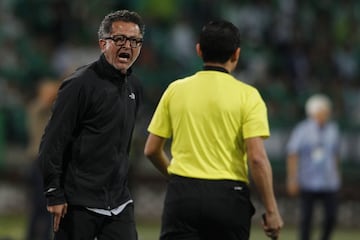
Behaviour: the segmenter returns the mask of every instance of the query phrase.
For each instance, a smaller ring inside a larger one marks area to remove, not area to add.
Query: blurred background
[[[288,198],[285,191],[285,148],[290,132],[297,122],[304,118],[304,103],[309,96],[315,93],[326,93],[333,102],[333,119],[339,124],[342,135],[341,155],[342,183],[337,231],[352,232],[356,235],[348,239],[359,239],[360,215],[360,103],[360,1],[354,0],[221,0],[106,0],[0,0],[0,239],[23,239],[28,221],[30,188],[28,178],[32,161],[28,154],[31,141],[28,110],[31,102],[37,97],[39,83],[46,81],[59,82],[76,68],[97,59],[100,53],[97,43],[97,30],[102,18],[111,11],[125,8],[136,11],[143,17],[146,24],[145,42],[140,57],[134,67],[135,74],[139,76],[145,88],[145,101],[134,133],[130,181],[135,203],[138,222],[142,225],[140,239],[157,239],[145,237],[149,231],[157,236],[166,182],[143,155],[143,148],[147,133],[146,129],[160,96],[170,82],[193,73],[203,67],[195,52],[195,46],[200,28],[209,20],[222,18],[230,21],[240,28],[242,38],[240,63],[234,74],[237,78],[258,88],[267,105],[272,136],[265,142],[274,172],[276,194],[287,228],[296,230],[298,218],[297,200]],[[255,190],[252,197],[258,210],[254,218],[255,225],[259,226],[261,210]]]

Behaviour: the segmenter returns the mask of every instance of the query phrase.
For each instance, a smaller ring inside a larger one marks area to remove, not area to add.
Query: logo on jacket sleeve
[[[133,99],[134,101],[135,99],[135,94],[133,93],[132,92],[129,96],[129,98]]]

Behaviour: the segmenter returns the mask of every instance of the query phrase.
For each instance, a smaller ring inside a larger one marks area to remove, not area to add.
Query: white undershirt
[[[99,214],[108,216],[117,215],[121,213],[125,208],[127,205],[133,202],[133,200],[129,199],[131,200],[129,200],[116,208],[110,210],[94,208],[86,208],[89,210]]]

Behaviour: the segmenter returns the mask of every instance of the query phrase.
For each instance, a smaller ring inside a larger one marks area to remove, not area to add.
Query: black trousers
[[[300,198],[301,209],[300,236],[300,240],[309,240],[311,235],[311,229],[313,217],[314,207],[317,202],[321,203],[323,207],[324,212],[323,217],[323,222],[321,235],[320,240],[329,240],[334,229],[336,223],[337,207],[337,192],[331,191],[316,192],[308,191],[301,191]]]
[[[187,178],[176,176],[172,176],[168,184],[163,213],[160,240],[217,240],[221,239],[232,240],[248,240],[251,223],[251,218],[255,210],[249,198],[249,190],[246,184],[238,181],[222,180],[206,180]]]
[[[107,216],[90,211],[83,207],[79,207],[69,206],[67,213],[60,223],[59,231],[55,233],[55,240],[94,240],[95,236],[99,240],[137,240],[137,233],[134,218],[134,209],[132,204],[129,204],[119,215]]]

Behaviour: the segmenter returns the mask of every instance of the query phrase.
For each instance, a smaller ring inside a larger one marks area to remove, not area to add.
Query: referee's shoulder
[[[244,82],[237,79],[236,78],[237,82],[238,88],[243,92],[250,97],[252,96],[255,97],[261,97],[261,95],[259,91],[256,87],[251,85],[252,84],[246,83]]]
[[[186,86],[192,78],[191,76],[187,76],[189,77],[179,78],[177,79],[170,83],[169,82],[168,89],[168,90],[173,89],[179,87]]]

